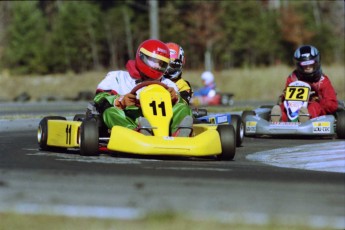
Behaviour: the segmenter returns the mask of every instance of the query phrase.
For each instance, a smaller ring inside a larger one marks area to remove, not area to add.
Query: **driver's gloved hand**
[[[128,106],[135,105],[136,101],[136,95],[134,94],[129,93],[119,97],[115,102],[115,106],[120,105],[123,109],[127,107]]]
[[[311,95],[310,102],[319,102],[320,100],[318,96],[314,95],[312,97]]]
[[[178,98],[178,94],[173,87],[168,87],[168,90],[171,96],[172,102],[174,104],[178,101],[179,97]]]

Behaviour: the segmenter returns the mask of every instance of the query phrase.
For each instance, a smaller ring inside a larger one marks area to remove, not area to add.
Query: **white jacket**
[[[120,95],[124,95],[130,93],[133,88],[137,85],[136,81],[137,79],[132,78],[127,71],[124,71],[120,70],[118,71],[114,71],[108,72],[104,79],[98,84],[97,89],[98,90],[111,90],[115,91]],[[170,80],[166,78],[162,77],[161,81],[160,82],[165,84],[169,87],[173,87],[174,88],[176,92],[178,92],[178,88],[175,83]]]

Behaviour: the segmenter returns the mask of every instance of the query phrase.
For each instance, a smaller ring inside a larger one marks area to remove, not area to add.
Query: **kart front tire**
[[[256,115],[254,111],[252,111],[246,110],[242,112],[242,121],[244,122],[247,116],[252,115]]]
[[[91,156],[98,155],[99,145],[99,131],[97,121],[93,119],[89,120],[84,120],[81,125],[80,128],[80,137],[79,135],[80,141],[80,154],[84,156]]]
[[[217,128],[218,133],[219,133],[222,151],[220,155],[217,155],[217,159],[222,160],[228,161],[233,160],[234,157],[236,152],[236,136],[234,127],[231,125],[219,125]]]
[[[241,116],[237,115],[231,115],[231,125],[234,127],[236,135],[236,147],[240,147],[242,145],[244,137],[244,126],[242,121]]]
[[[66,148],[53,147],[47,145],[48,135],[48,121],[51,120],[66,120],[66,118],[61,116],[48,116],[46,117],[45,117],[40,121],[37,132],[37,137],[39,148],[42,150],[48,151],[57,150],[62,150]]]
[[[341,111],[336,113],[336,133],[338,138],[341,139],[345,139],[345,111]]]

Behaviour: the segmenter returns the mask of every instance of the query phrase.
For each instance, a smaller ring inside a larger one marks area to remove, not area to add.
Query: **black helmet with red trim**
[[[298,78],[303,81],[314,82],[316,82],[320,80],[322,74],[320,58],[320,54],[318,50],[313,46],[309,45],[303,45],[296,49],[295,53],[294,54],[294,62],[296,66],[297,74]]]
[[[170,62],[165,74],[165,77],[170,78],[168,79],[174,80],[181,76],[183,66],[185,63],[185,57],[183,48],[179,45],[175,43],[171,42],[167,42],[169,43],[166,43],[170,51]]]

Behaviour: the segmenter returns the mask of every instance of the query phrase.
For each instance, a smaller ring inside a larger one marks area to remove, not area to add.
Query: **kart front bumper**
[[[270,122],[258,116],[248,115],[245,120],[245,136],[275,135],[283,135],[320,136],[330,136],[335,135],[334,123],[335,121],[334,116],[328,115],[315,118],[303,123],[297,122]]]
[[[146,136],[142,134],[124,127],[116,126],[112,128],[110,139],[107,146],[108,150],[143,155],[158,155],[181,156],[212,156],[221,154],[222,150],[219,133],[217,131],[215,127],[211,128],[205,128],[201,125],[197,127],[193,127],[193,130],[199,130],[198,134],[192,137],[178,137],[156,136]]]

